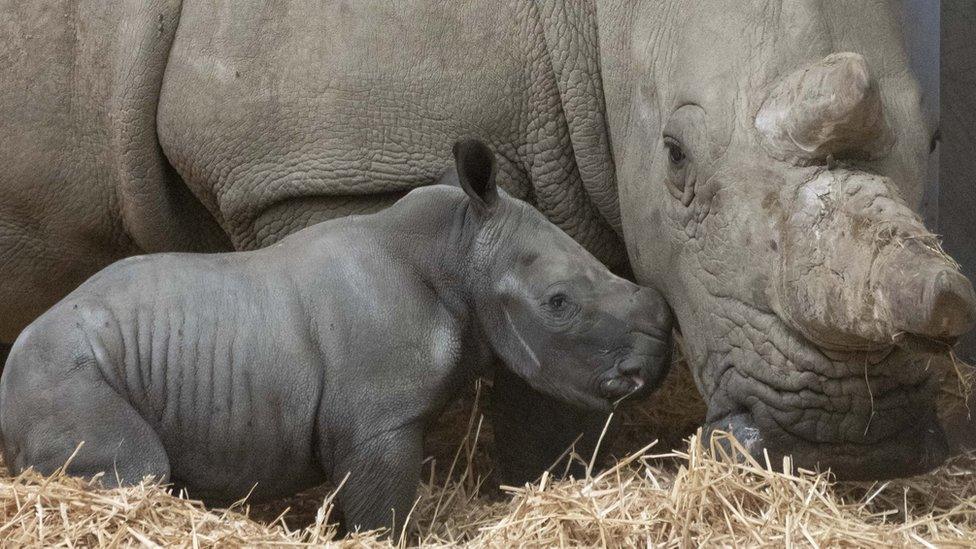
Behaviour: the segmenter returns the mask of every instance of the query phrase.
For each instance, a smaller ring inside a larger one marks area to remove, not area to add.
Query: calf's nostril
[[[632,377],[638,377],[644,372],[645,361],[635,357],[631,357],[620,362],[616,368],[619,374],[625,377],[631,378]]]
[[[640,391],[644,387],[645,383],[643,379],[638,375],[632,374],[627,376],[632,386],[631,392],[635,392]]]

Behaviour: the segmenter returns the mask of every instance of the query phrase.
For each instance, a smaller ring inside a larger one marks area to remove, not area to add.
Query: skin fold
[[[0,68],[1,184],[7,194],[0,208],[1,341],[11,342],[23,327],[97,270],[125,255],[161,251],[251,250],[267,246],[315,222],[383,209],[412,189],[433,183],[450,163],[449,145],[458,136],[480,135],[498,152],[499,185],[531,205],[613,270],[664,292],[675,312],[698,388],[709,407],[709,426],[752,433],[753,451],[793,455],[798,466],[832,468],[843,477],[876,478],[920,472],[940,462],[947,448],[934,416],[934,381],[924,368],[932,351],[943,352],[972,325],[973,291],[916,216],[937,132],[921,112],[931,98],[919,92],[902,45],[898,2],[882,0],[622,0],[464,1],[236,3],[228,1],[64,2],[0,4],[8,18]],[[498,383],[507,425],[544,413],[543,397],[516,376]],[[555,405],[544,424],[560,425],[575,412]],[[966,245],[956,244],[952,252],[971,268]],[[947,235],[969,234],[945,224]]]
[[[401,526],[413,502],[420,473],[424,432],[464,385],[499,362],[538,391],[573,406],[607,413],[612,402],[660,382],[670,365],[671,312],[658,293],[619,278],[530,206],[496,189],[494,155],[481,141],[464,141],[455,146],[459,187],[439,185],[413,191],[381,214],[348,217],[307,228],[263,250],[220,254],[155,254],[122,260],[98,273],[24,330],[14,346],[0,382],[0,432],[5,460],[15,474],[31,466],[46,474],[60,467],[82,442],[66,472],[89,477],[102,473],[105,486],[136,483],[149,474],[210,502],[229,503],[250,494],[254,500],[288,495],[330,479],[345,484],[337,497],[348,529]]]

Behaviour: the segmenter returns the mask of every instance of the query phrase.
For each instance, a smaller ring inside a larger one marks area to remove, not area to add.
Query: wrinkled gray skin
[[[934,419],[931,376],[922,350],[940,349],[971,327],[974,314],[972,287],[938,251],[935,242],[915,216],[934,129],[920,115],[920,97],[901,44],[896,0],[711,0],[469,1],[234,3],[230,1],[18,3],[8,0],[0,100],[3,165],[0,246],[3,270],[1,339],[9,341],[28,322],[91,272],[118,257],[142,251],[261,248],[315,221],[382,208],[411,188],[432,183],[448,162],[447,144],[459,135],[485,135],[500,155],[500,181],[611,267],[624,270],[627,256],[638,281],[661,288],[676,311],[698,387],[709,406],[709,426],[734,429],[754,452],[792,453],[798,465],[832,467],[841,476],[871,479],[927,470],[945,456],[945,439]],[[525,387],[503,381],[500,388],[516,402],[532,403]],[[536,412],[517,405],[505,413],[512,422]]]
[[[415,190],[381,214],[348,217],[310,227],[260,251],[219,254],[159,254],[126,259],[105,268],[25,329],[15,343],[0,383],[0,422],[5,460],[15,473],[32,466],[47,474],[64,464],[79,443],[85,442],[66,471],[87,477],[103,471],[105,485],[129,484],[151,475],[187,488],[191,496],[228,503],[252,492],[255,499],[289,495],[330,478],[337,483],[349,475],[338,497],[347,527],[369,529],[402,523],[412,503],[421,468],[423,435],[429,424],[465,384],[499,359],[536,389],[578,406],[607,411],[611,402],[660,381],[669,366],[670,309],[657,293],[619,278],[531,207],[496,190],[491,151],[471,140],[457,146],[461,188],[439,185]]]

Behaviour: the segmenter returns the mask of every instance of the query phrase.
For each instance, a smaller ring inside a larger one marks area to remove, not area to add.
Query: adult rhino
[[[432,183],[449,163],[449,145],[461,134],[483,135],[500,155],[499,178],[513,195],[527,200],[607,264],[623,270],[629,260],[638,281],[660,287],[676,311],[697,385],[708,405],[709,426],[731,429],[754,451],[793,455],[799,466],[827,465],[846,478],[878,478],[921,472],[942,461],[947,448],[933,408],[934,382],[917,349],[952,340],[972,326],[974,291],[912,212],[920,197],[933,130],[920,117],[920,97],[900,43],[896,3],[860,0],[722,0],[470,1],[233,3],[229,1],[80,2],[4,3],[0,104],[4,201],[0,206],[2,340],[11,341],[21,327],[95,270],[119,257],[139,252],[260,248],[315,221],[382,208],[414,187]],[[539,408],[518,386],[506,389],[523,397],[509,400],[507,419],[528,427]]]

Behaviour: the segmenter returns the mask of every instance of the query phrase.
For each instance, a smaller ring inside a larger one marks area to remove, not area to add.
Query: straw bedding
[[[390,543],[368,533],[340,537],[331,525],[331,489],[323,488],[283,501],[252,507],[245,503],[228,510],[212,510],[151,484],[111,491],[94,490],[82,480],[56,475],[47,478],[31,473],[0,479],[0,546],[182,545],[186,546],[321,545],[368,547],[407,544],[505,547],[518,545],[615,546],[893,546],[976,546],[976,455],[960,455],[929,475],[882,483],[837,483],[828,474],[794,470],[788,463],[761,463],[734,457],[741,451],[733,439],[705,439],[693,430],[703,411],[685,369],[678,367],[654,404],[622,410],[603,441],[608,457],[604,463],[592,463],[587,479],[556,481],[546,475],[532,486],[493,488],[485,447],[491,435],[481,417],[477,394],[447,415],[431,438],[427,474],[411,517],[415,526],[413,533],[394,532]]]

